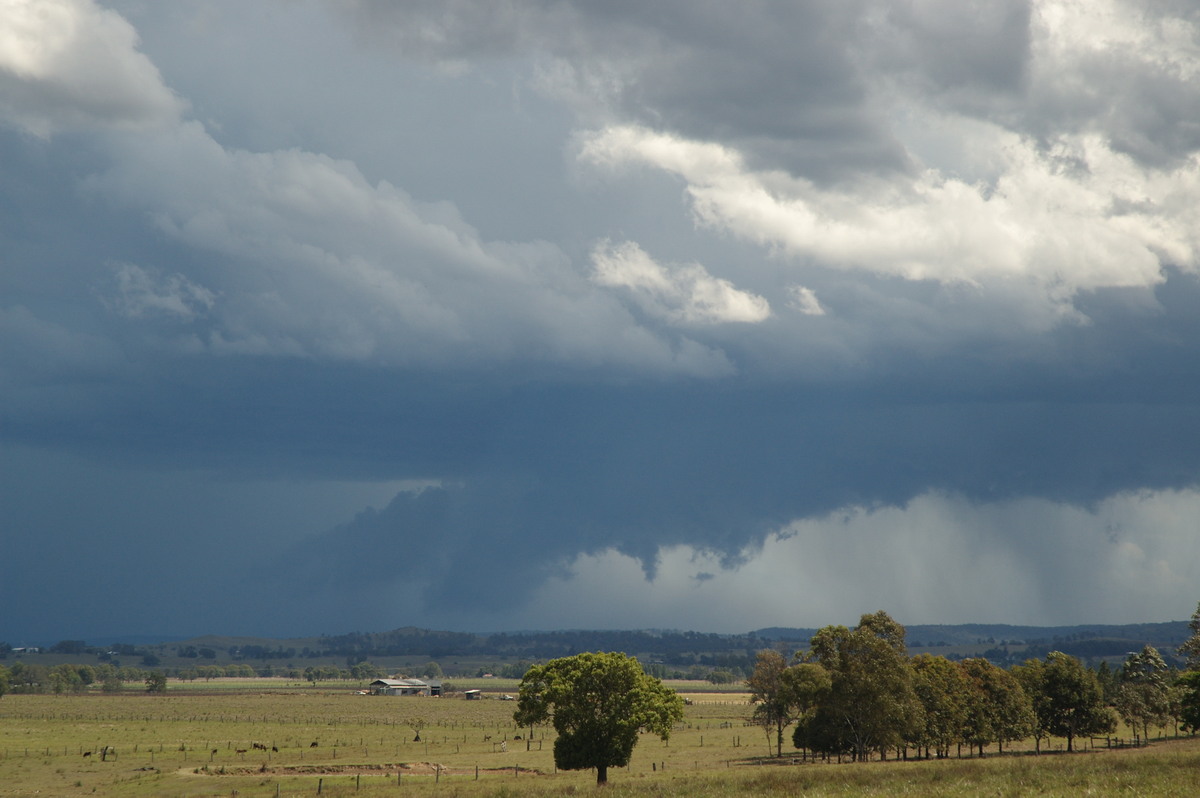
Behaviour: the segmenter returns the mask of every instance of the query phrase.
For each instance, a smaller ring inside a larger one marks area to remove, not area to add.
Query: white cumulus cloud
[[[43,138],[60,129],[82,126],[129,128],[175,121],[185,105],[165,86],[155,65],[137,49],[138,37],[133,27],[121,15],[84,0],[0,0],[0,119]]]
[[[805,315],[816,316],[824,315],[826,311],[822,306],[813,290],[801,285],[792,285],[787,288],[789,299],[789,306]]]
[[[754,170],[731,148],[632,126],[612,126],[585,140],[580,155],[598,166],[640,162],[684,178],[694,214],[700,223],[738,236],[786,258],[815,262],[833,269],[1001,290],[1016,285],[1041,298],[1050,317],[1071,314],[1070,301],[1079,291],[1107,287],[1150,287],[1162,281],[1163,262],[1196,271],[1200,227],[1189,209],[1200,199],[1200,162],[1171,172],[1143,166],[1093,136],[1065,137],[1048,152],[1015,135],[999,133],[994,140],[1004,168],[992,186],[966,182],[929,168],[906,184],[876,182],[849,188],[827,188],[778,172]],[[1066,166],[1078,162],[1085,166],[1073,171]]]
[[[728,280],[711,276],[702,265],[695,263],[665,266],[656,262],[634,242],[615,244],[606,241],[598,245],[592,253],[593,271],[592,280],[599,285],[626,289],[645,311],[677,323],[692,324],[711,324],[727,322],[755,323],[767,319],[771,313],[769,303],[764,298],[737,288]]]

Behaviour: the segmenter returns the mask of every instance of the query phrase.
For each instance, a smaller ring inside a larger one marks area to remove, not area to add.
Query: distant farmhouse
[[[370,683],[369,687],[372,695],[423,696],[442,696],[442,682],[438,680],[400,679],[381,678]]]

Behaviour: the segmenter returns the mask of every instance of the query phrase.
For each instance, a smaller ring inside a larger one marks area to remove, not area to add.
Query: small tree
[[[1114,697],[1114,705],[1124,721],[1133,729],[1135,737],[1148,741],[1150,724],[1164,726],[1171,717],[1171,697],[1167,666],[1157,650],[1152,646],[1146,645],[1141,652],[1131,653],[1126,660],[1120,674],[1120,683]]]
[[[60,664],[52,667],[49,672],[50,685],[54,693],[59,694],[70,691],[74,692],[82,689],[82,682],[75,667],[69,664]]]
[[[756,704],[753,714],[754,721],[765,729],[769,737],[774,731],[776,746],[776,757],[782,757],[783,731],[793,720],[794,706],[783,677],[787,667],[785,659],[778,651],[767,649],[758,653],[754,672],[745,682],[751,693],[750,702]]]
[[[617,652],[605,653],[583,653],[531,667],[522,680],[514,720],[520,726],[530,726],[550,721],[558,734],[554,747],[555,766],[565,770],[596,768],[598,785],[606,784],[608,767],[627,765],[640,732],[650,732],[667,741],[674,724],[683,718],[683,703],[679,696],[655,678],[645,674],[637,660]]]
[[[120,692],[123,688],[123,683],[116,668],[112,664],[104,663],[97,668],[97,677],[101,684],[101,690],[106,693],[111,693]]]
[[[152,693],[161,693],[166,691],[167,687],[167,678],[164,673],[157,671],[152,671],[147,676],[145,680],[146,688],[147,692]]]
[[[757,704],[753,714],[754,721],[763,726],[769,736],[774,731],[776,743],[776,756],[782,756],[783,731],[790,724],[809,713],[830,690],[832,680],[823,667],[812,662],[786,666],[782,655],[772,649],[759,652],[755,671],[746,682],[751,691],[751,702]]]

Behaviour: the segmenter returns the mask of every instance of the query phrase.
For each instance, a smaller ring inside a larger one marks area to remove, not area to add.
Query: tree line
[[[1193,636],[1178,649],[1188,666],[1182,673],[1169,666],[1153,645],[1129,654],[1120,669],[1089,669],[1079,659],[1059,651],[1004,669],[981,657],[955,661],[930,653],[908,656],[904,628],[883,611],[861,616],[858,627],[827,626],[814,633],[807,651],[797,652],[790,662],[777,649],[760,650],[753,673],[746,682],[755,706],[753,718],[770,733],[776,756],[782,756],[785,733],[790,727],[793,746],[820,756],[863,760],[873,756],[947,757],[965,748],[980,755],[993,743],[1002,752],[1005,745],[1033,737],[1037,751],[1051,737],[1064,739],[1069,752],[1080,738],[1113,734],[1120,719],[1131,729],[1136,742],[1147,741],[1152,727],[1161,730],[1171,724],[1193,734],[1200,729],[1200,605],[1189,624]]]
[[[10,693],[54,694],[88,692],[98,689],[103,692],[120,692],[133,683],[146,683],[151,692],[162,691],[168,675],[183,681],[208,680],[219,678],[249,678],[278,676],[311,682],[341,680],[363,681],[388,676],[386,669],[367,662],[358,663],[348,668],[329,666],[254,668],[247,664],[204,665],[183,669],[151,669],[102,663],[97,665],[85,664],[62,664],[49,666],[18,661],[10,666],[0,666],[0,696]],[[432,670],[427,665],[423,674]]]
[[[61,664],[53,666],[17,662],[8,667],[0,666],[0,697],[8,692],[19,693],[64,693],[88,691],[97,687],[104,692],[121,692],[130,683],[145,683],[152,692],[164,689],[166,676],[162,672],[129,666],[117,666],[106,663],[93,666],[89,664]]]

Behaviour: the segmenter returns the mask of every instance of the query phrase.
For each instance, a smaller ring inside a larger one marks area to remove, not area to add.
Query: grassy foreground
[[[592,772],[555,772],[547,730],[516,729],[511,722],[512,701],[359,696],[350,691],[283,687],[271,692],[243,693],[170,690],[166,695],[9,695],[0,700],[0,796],[291,796],[332,795],[545,796],[596,793]],[[875,762],[859,764],[794,764],[788,751],[782,763],[770,758],[762,729],[745,724],[750,710],[744,695],[694,693],[685,720],[667,744],[648,737],[637,748],[629,768],[612,769],[605,796],[828,796],[875,795],[967,796],[1200,795],[1200,740],[1163,741],[1143,749],[1062,754],[999,756],[926,762]]]

